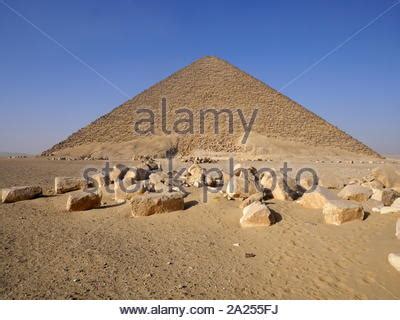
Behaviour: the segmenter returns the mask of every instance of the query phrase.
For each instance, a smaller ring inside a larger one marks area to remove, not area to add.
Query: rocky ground
[[[273,226],[262,228],[241,228],[239,222],[242,215],[238,200],[228,200],[220,194],[211,195],[207,203],[202,202],[201,189],[188,187],[190,194],[185,199],[185,210],[150,216],[132,218],[129,204],[106,200],[99,209],[77,212],[66,212],[66,204],[69,193],[52,196],[55,176],[79,176],[85,166],[102,165],[102,161],[51,161],[43,159],[28,158],[24,159],[0,159],[0,188],[18,185],[42,185],[45,196],[32,200],[0,204],[0,299],[315,299],[400,299],[400,274],[387,261],[388,253],[400,251],[400,242],[395,236],[395,225],[399,215],[368,212],[364,221],[352,221],[339,226],[325,224],[321,209],[307,209],[292,201],[268,200],[267,205],[279,219]],[[367,176],[377,164],[366,161],[353,163],[324,161],[312,164],[320,176],[330,183]],[[283,163],[255,161],[250,164],[258,168],[265,166],[279,168]],[[291,166],[298,168],[310,165],[306,162],[291,161]],[[221,161],[216,164],[204,164],[226,168],[228,163]],[[400,162],[393,158],[392,164],[400,169]]]

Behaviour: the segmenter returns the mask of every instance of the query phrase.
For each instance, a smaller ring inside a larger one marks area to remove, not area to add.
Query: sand
[[[321,210],[305,210],[296,203],[270,200],[268,206],[279,215],[281,221],[269,228],[241,229],[239,223],[241,212],[238,201],[229,201],[216,194],[208,203],[202,203],[199,189],[188,188],[192,192],[185,200],[187,210],[140,218],[131,218],[128,204],[117,205],[110,200],[101,208],[84,212],[69,213],[64,210],[68,194],[46,197],[9,204],[0,204],[0,299],[400,299],[400,274],[386,261],[389,252],[400,252],[400,242],[395,237],[395,225],[398,215],[379,215],[371,212],[363,222],[352,222],[337,226],[323,224]],[[0,187],[29,184],[41,184],[45,190],[52,189],[55,175],[78,175],[85,165],[101,165],[101,161],[55,161],[28,158],[24,159],[0,159]],[[327,163],[313,164],[322,175],[335,172],[343,178],[365,176],[376,164]],[[245,253],[253,253],[256,257],[246,258]],[[252,162],[259,167],[266,163]],[[280,163],[267,163],[276,167]],[[293,163],[299,167],[303,163]]]

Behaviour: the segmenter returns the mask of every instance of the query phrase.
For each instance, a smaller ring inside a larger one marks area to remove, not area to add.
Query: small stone
[[[381,208],[380,207],[379,212],[381,214],[396,214],[400,213],[400,208],[394,207],[385,206]]]
[[[238,247],[241,245],[238,243],[234,243],[233,246]]]
[[[400,254],[390,253],[388,256],[388,260],[389,262],[396,270],[400,272]]]
[[[396,223],[396,230],[395,234],[398,240],[399,239],[400,241],[400,219],[398,219]]]
[[[252,258],[256,256],[256,254],[252,253],[245,253],[245,258]]]

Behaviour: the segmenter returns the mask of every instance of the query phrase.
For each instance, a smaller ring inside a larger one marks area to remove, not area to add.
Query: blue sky
[[[283,86],[394,4],[397,0],[279,1],[47,1],[5,0],[5,2],[130,96],[135,95],[180,68],[205,55],[216,55],[228,61],[277,89]],[[91,70],[78,61],[5,6],[0,0],[0,151],[39,153],[125,101],[126,97]],[[283,93],[380,152],[400,155],[400,3],[285,89]]]

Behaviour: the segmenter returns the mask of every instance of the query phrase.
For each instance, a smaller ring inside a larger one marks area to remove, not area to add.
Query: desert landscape
[[[0,157],[0,187],[3,193],[0,208],[0,299],[400,299],[400,157],[381,155],[297,103],[223,60],[215,57],[204,57],[151,87],[37,156]],[[145,123],[137,111],[144,106],[154,114],[152,121],[146,121],[155,128],[142,135],[133,133],[132,122]],[[217,115],[208,115],[201,119],[204,108],[213,108]],[[221,119],[218,133],[214,126]],[[253,123],[250,118],[258,110]],[[242,128],[248,128],[248,137]]]

